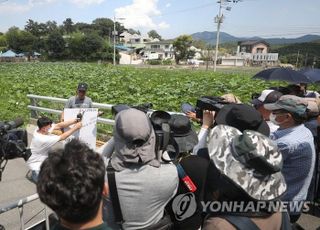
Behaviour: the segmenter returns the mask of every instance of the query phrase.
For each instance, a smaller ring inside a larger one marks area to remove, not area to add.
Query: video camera
[[[8,160],[16,158],[23,158],[26,162],[31,155],[31,150],[26,148],[27,144],[27,134],[26,130],[20,129],[16,129],[23,124],[23,120],[19,118],[14,121],[4,122],[0,121],[0,182],[2,177],[1,177]]]
[[[216,96],[203,96],[197,100],[196,105],[196,109],[195,107],[196,113],[196,118],[202,119],[203,117],[203,111],[206,110],[210,111],[214,111],[218,112],[223,106],[230,103],[231,102],[226,101],[224,98]]]
[[[168,144],[170,144],[176,148],[177,148],[177,147],[175,143],[173,143],[173,133],[171,130],[169,123],[170,118],[171,118],[170,114],[164,111],[157,110],[157,111],[152,110],[153,104],[151,103],[143,103],[145,104],[141,104],[133,106],[132,106],[125,104],[120,104],[112,106],[112,113],[114,116],[119,112],[130,108],[134,108],[146,113],[150,120],[156,135],[156,142],[155,151],[158,153],[165,151],[167,148]],[[159,154],[158,157],[161,158],[163,154]]]

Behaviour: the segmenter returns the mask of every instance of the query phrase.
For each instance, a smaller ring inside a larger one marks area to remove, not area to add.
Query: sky
[[[79,22],[91,23],[95,18],[112,18],[116,17],[119,22],[123,23],[126,28],[131,28],[138,30],[144,34],[153,29],[157,31],[163,38],[167,39],[174,38],[180,35],[206,31],[216,31],[217,25],[214,21],[214,17],[218,14],[219,8],[218,0],[106,0],[0,0],[0,32],[6,32],[11,26],[16,26],[23,29],[28,19],[31,19],[38,22],[45,22],[49,20],[55,20],[59,25],[67,18],[71,18],[74,23]],[[315,34],[320,35],[320,0],[243,0],[236,3],[229,3],[222,8],[222,12],[225,17],[220,30],[234,36],[243,37],[260,36],[266,38],[284,37],[289,38],[299,37],[308,34]],[[226,11],[226,6],[231,6],[231,11]],[[228,0],[221,0],[225,2]]]

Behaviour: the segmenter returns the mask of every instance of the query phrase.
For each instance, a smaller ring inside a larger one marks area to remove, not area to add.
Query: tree
[[[13,27],[9,28],[5,35],[6,37],[7,42],[8,44],[8,48],[11,49],[15,50],[18,49],[19,45],[19,33],[20,31],[18,27]]]
[[[30,19],[27,22],[26,26],[25,24],[25,30],[35,36],[38,37],[46,35],[48,33],[47,26],[47,25],[43,23],[39,23],[34,21]]]
[[[86,34],[86,33],[90,33],[94,32],[94,29],[93,25],[85,23],[76,23],[74,26],[76,32],[77,30]]]
[[[192,45],[196,47],[197,48],[204,50],[207,49],[207,43],[201,40],[194,40],[192,43]]]
[[[82,59],[82,53],[83,43],[83,39],[84,35],[80,32],[74,32],[76,33],[72,33],[68,39],[68,47],[70,52],[69,54],[69,58],[76,60],[78,59]]]
[[[120,34],[125,31],[125,27],[120,23],[119,22],[115,22],[115,27],[117,32],[118,30],[118,34]]]
[[[102,38],[99,35],[95,34],[85,34],[82,40],[82,50],[81,48],[82,53],[82,57],[86,60],[95,60],[100,58],[101,56],[101,52],[103,48],[104,42]]]
[[[189,54],[189,49],[192,43],[192,37],[189,35],[181,35],[173,42],[175,58],[177,64],[179,64],[180,60],[187,59]]]
[[[34,49],[34,44],[36,40],[36,37],[32,34],[30,32],[24,31],[20,31],[18,39],[19,41],[19,46],[17,50],[16,48],[16,51],[21,52],[27,53],[28,55],[29,57]]]
[[[141,34],[139,30],[135,30],[130,28],[129,30],[128,28],[128,33],[133,34],[131,35],[136,34],[141,35]]]
[[[113,31],[113,21],[111,19],[107,18],[98,18],[93,21],[93,25],[95,29],[98,33],[99,36],[104,37],[109,37],[111,35],[111,31]]]
[[[162,37],[155,31],[157,30],[152,30],[148,32],[148,36],[151,38],[156,39],[156,38],[160,40],[162,40]]]
[[[70,53],[70,58],[76,60],[108,60],[112,61],[113,57],[113,47],[105,40],[97,34],[93,33],[94,34],[83,34],[80,32],[76,32],[78,33],[73,33],[71,34],[69,39],[68,40],[68,46]]]
[[[34,35],[27,31],[20,31],[19,28],[15,27],[11,27],[7,32],[5,36],[6,36],[6,38],[8,45],[9,48],[12,49],[17,52],[30,52],[33,50],[33,46],[36,39],[36,38]]]
[[[66,34],[69,34],[75,31],[74,24],[71,18],[66,18],[65,22],[64,20],[63,23],[63,29]]]
[[[46,25],[46,34],[52,33],[53,31],[57,31],[58,29],[57,22],[55,21],[47,21],[45,25]]]
[[[3,35],[0,34],[0,51],[3,51],[7,46],[8,45],[7,42],[5,35],[1,34]]]
[[[48,53],[49,57],[56,58],[62,58],[64,54],[65,48],[65,44],[66,44],[61,34],[57,31],[53,31],[53,32],[49,34],[47,41],[47,45]]]

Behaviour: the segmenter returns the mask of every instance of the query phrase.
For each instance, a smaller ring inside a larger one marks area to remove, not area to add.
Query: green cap
[[[277,110],[282,109],[296,114],[300,116],[304,116],[306,113],[307,107],[308,105],[306,101],[302,98],[297,96],[291,95],[284,95],[280,97],[279,100],[274,103],[268,104],[264,104],[265,109],[273,111],[273,110]]]

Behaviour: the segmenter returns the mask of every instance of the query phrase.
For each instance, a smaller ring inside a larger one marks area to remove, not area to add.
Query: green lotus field
[[[250,70],[236,69],[228,69],[214,73],[212,70],[193,70],[189,68],[144,68],[116,66],[102,64],[82,63],[71,62],[63,63],[40,63],[0,63],[0,120],[11,120],[19,116],[27,120],[30,116],[30,112],[27,108],[30,102],[26,95],[29,94],[66,98],[74,94],[78,83],[83,81],[89,83],[89,89],[88,94],[95,102],[111,104],[125,103],[132,105],[148,102],[153,103],[153,108],[170,111],[180,111],[180,104],[183,102],[195,103],[197,98],[204,95],[221,95],[227,93],[233,93],[245,102],[249,102],[251,93],[261,91],[272,84],[257,80],[252,80],[251,77],[259,70],[255,69]],[[57,109],[62,108],[62,105],[54,104],[47,106]]]

